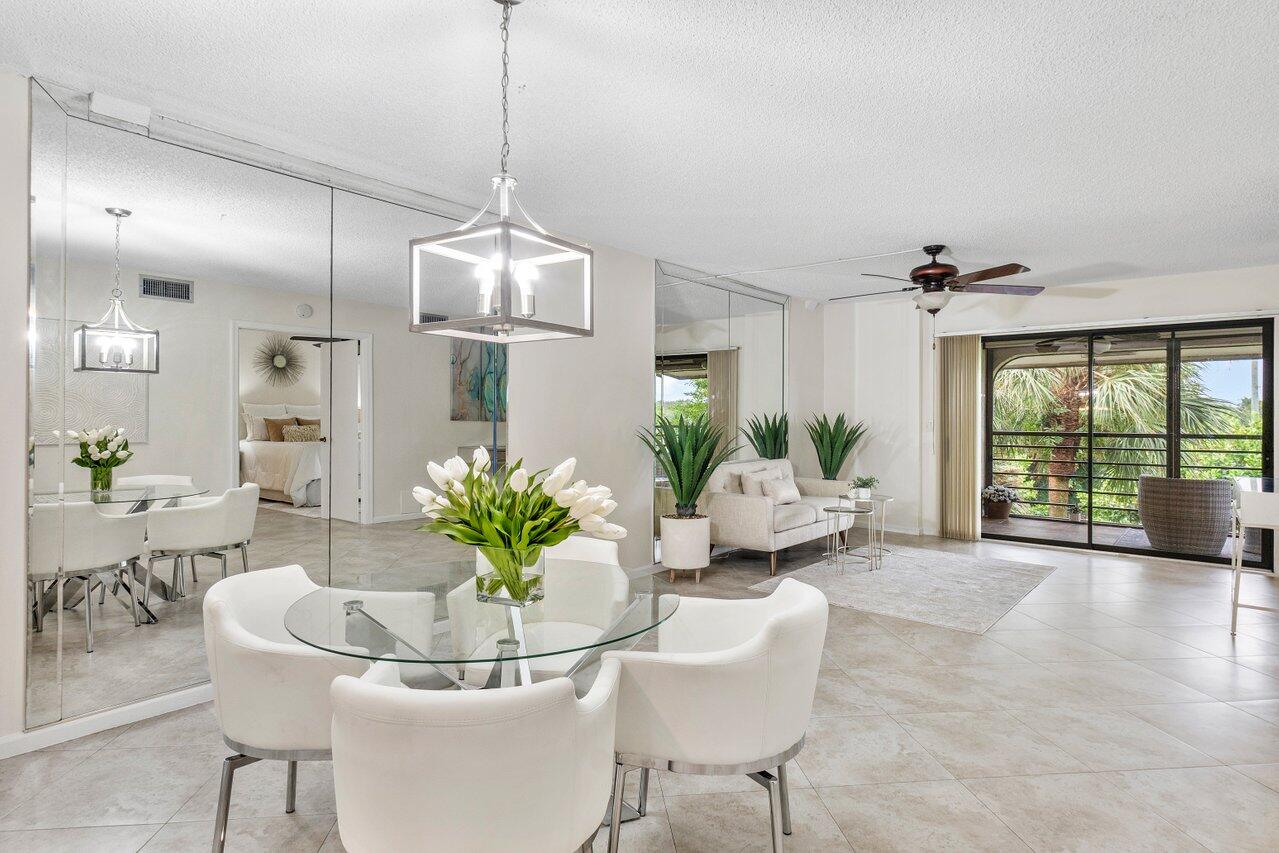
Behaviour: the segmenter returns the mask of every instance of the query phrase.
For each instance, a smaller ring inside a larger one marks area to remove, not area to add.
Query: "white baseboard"
[[[207,683],[66,721],[54,723],[24,732],[0,737],[0,759],[33,751],[206,702],[212,700],[212,685]]]
[[[413,512],[395,515],[375,516],[372,522],[373,524],[392,522],[415,520],[427,520],[419,510],[418,512]]]

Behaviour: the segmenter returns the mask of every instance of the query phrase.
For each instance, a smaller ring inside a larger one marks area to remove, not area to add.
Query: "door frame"
[[[360,525],[373,524],[374,515],[373,498],[374,474],[373,461],[374,397],[373,374],[373,332],[310,326],[291,325],[242,320],[232,320],[230,324],[230,368],[229,373],[230,395],[229,430],[232,452],[230,460],[230,482],[239,485],[239,439],[240,421],[239,368],[240,353],[239,338],[241,330],[267,331],[303,335],[325,335],[360,340],[360,370],[361,397],[364,404],[360,446],[361,483]]]

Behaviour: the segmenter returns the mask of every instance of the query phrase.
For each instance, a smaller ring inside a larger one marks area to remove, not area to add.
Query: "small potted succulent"
[[[1012,505],[1020,499],[1016,490],[1010,487],[1002,485],[988,485],[982,490],[981,495],[985,518],[993,520],[1008,520]]]
[[[879,485],[878,477],[873,476],[862,476],[856,477],[852,480],[853,492],[852,497],[856,500],[871,500],[872,489]]]

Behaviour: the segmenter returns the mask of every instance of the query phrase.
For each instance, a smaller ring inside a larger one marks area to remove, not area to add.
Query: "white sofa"
[[[778,469],[783,477],[794,475],[790,460],[754,460],[723,463],[713,472],[705,490],[706,511],[710,518],[712,544],[767,552],[770,556],[770,575],[776,575],[777,553],[781,549],[824,537],[827,531],[827,514],[822,510],[836,504],[840,495],[847,495],[850,489],[849,482],[796,477],[795,482],[801,495],[800,503],[777,504],[769,497],[742,494],[741,474]],[[856,516],[841,513],[837,519],[842,532],[852,527]]]

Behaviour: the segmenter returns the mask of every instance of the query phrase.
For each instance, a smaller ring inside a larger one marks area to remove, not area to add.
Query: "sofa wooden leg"
[[[695,569],[695,584],[700,584],[701,569]]]
[[[770,576],[775,576],[777,573],[778,555],[776,551],[770,552]]]
[[[668,570],[668,581],[673,584],[675,580],[675,570]]]

